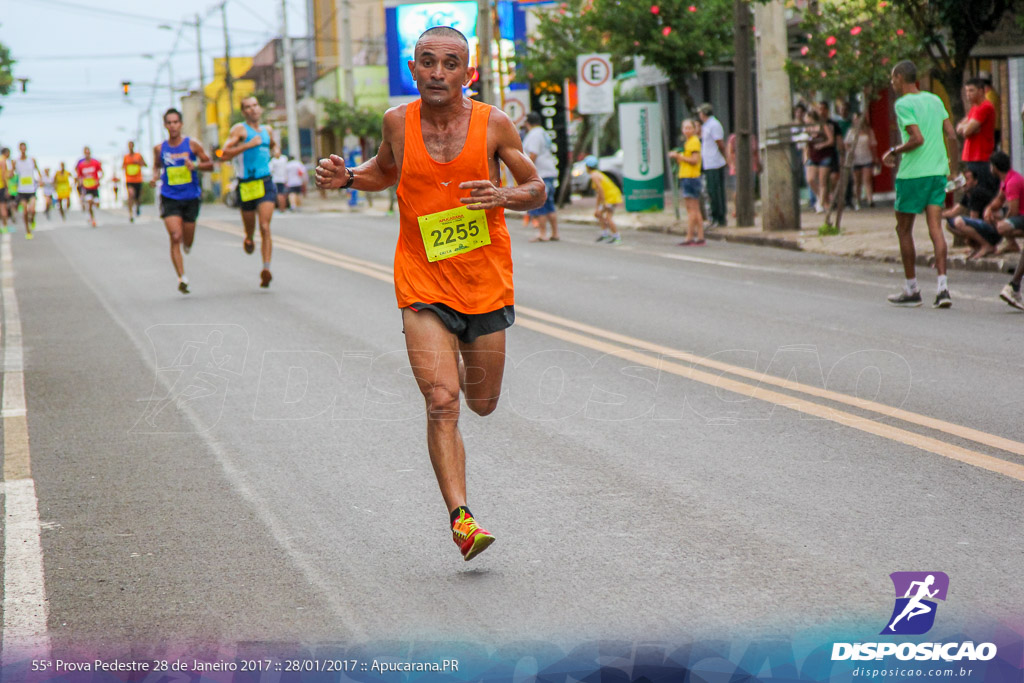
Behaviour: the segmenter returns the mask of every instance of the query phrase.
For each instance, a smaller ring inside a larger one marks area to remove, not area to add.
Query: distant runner
[[[26,230],[25,238],[31,240],[33,236],[32,232],[35,227],[35,220],[38,184],[40,174],[35,158],[27,156],[27,145],[24,141],[19,146],[20,157],[14,161],[15,172],[18,176],[18,190],[17,194],[18,204],[23,213],[23,218]]]
[[[62,220],[66,219],[65,211],[70,209],[70,201],[72,177],[70,173],[66,170],[64,162],[61,161],[59,170],[54,175],[54,186],[56,194],[56,201]]]
[[[47,221],[51,219],[50,213],[54,203],[55,193],[55,185],[54,176],[51,172],[51,168],[45,167],[41,176],[41,188],[43,192],[45,204],[44,205],[44,211]]]
[[[96,223],[94,210],[99,204],[99,186],[103,175],[102,164],[97,160],[92,158],[90,147],[84,147],[84,158],[77,163],[76,170],[77,179],[80,188],[80,194],[84,209],[88,211],[91,227],[96,228]]]
[[[127,205],[130,221],[134,223],[134,217],[140,215],[141,190],[143,181],[142,170],[147,165],[142,155],[134,151],[134,141],[128,141],[128,153],[123,157],[122,168],[124,172],[127,195]]]
[[[0,150],[0,232],[8,232],[9,206],[8,179],[12,174],[10,166],[10,149],[5,147]]]
[[[201,144],[195,140],[181,136],[182,121],[180,112],[173,108],[166,110],[163,118],[169,139],[154,147],[153,177],[150,184],[155,187],[158,173],[161,181],[160,196],[160,212],[170,239],[170,256],[179,280],[178,290],[183,294],[189,294],[189,282],[184,269],[182,249],[186,255],[190,250],[195,236],[195,225],[199,212],[202,189],[199,180],[199,171],[209,171],[213,169],[213,164]]]
[[[255,247],[253,239],[258,213],[261,242],[262,268],[260,275],[260,287],[267,288],[272,280],[271,269],[272,244],[271,233],[271,224],[277,196],[270,169],[270,161],[276,146],[270,126],[260,124],[262,110],[257,99],[251,96],[242,100],[241,108],[245,121],[234,125],[222,150],[224,160],[230,160],[242,154],[242,167],[238,187],[241,214],[245,235],[243,242],[244,251],[248,254],[253,253]]]

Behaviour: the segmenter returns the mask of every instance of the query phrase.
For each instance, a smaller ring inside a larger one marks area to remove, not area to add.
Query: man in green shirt
[[[954,160],[959,158],[956,134],[943,102],[934,94],[920,91],[917,85],[917,70],[912,61],[902,61],[892,70],[891,83],[897,99],[894,106],[903,143],[888,150],[882,160],[889,168],[899,165],[895,183],[897,231],[906,280],[903,292],[887,297],[891,304],[915,308],[923,303],[917,284],[915,268],[916,253],[912,232],[916,214],[924,212],[935,254],[935,264],[938,274],[937,296],[933,308],[948,308],[952,305],[946,277],[946,244],[941,225],[941,213],[945,200],[947,180],[955,176]]]

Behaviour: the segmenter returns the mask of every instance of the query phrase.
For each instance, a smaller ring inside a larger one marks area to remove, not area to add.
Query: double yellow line
[[[516,304],[517,324],[538,333],[634,363],[737,394],[794,410],[1019,480],[1024,482],[1024,464],[988,455],[805,398],[800,395],[882,416],[1019,456],[1024,458],[1024,443],[880,403],[758,372],[747,368],[718,361],[582,323]],[[393,272],[389,267],[288,238],[274,236],[275,247],[318,262],[343,268],[393,285]],[[203,221],[202,225],[240,237],[240,226],[222,221]],[[780,393],[780,388],[793,394]]]

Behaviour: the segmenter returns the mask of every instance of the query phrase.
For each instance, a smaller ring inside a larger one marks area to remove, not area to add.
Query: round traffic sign
[[[611,70],[610,63],[601,57],[594,56],[587,59],[583,62],[580,69],[581,77],[586,85],[595,87],[600,86],[607,82],[611,74]]]

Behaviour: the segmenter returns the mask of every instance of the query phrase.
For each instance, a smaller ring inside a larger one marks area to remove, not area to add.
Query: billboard
[[[462,32],[469,42],[471,61],[476,64],[478,52],[477,26],[479,14],[478,0],[460,0],[445,2],[400,3],[393,1],[386,3],[385,12],[390,98],[413,98],[419,95],[407,65],[413,59],[415,43],[424,30],[438,26],[449,26]],[[516,54],[516,43],[525,42],[526,28],[525,8],[513,2],[499,1],[495,7],[497,21],[500,31],[500,40],[493,41],[492,67],[496,76],[504,70],[503,82],[513,90],[527,88],[525,84],[511,82],[514,77],[514,65],[507,61]],[[499,48],[504,62],[497,60]]]

